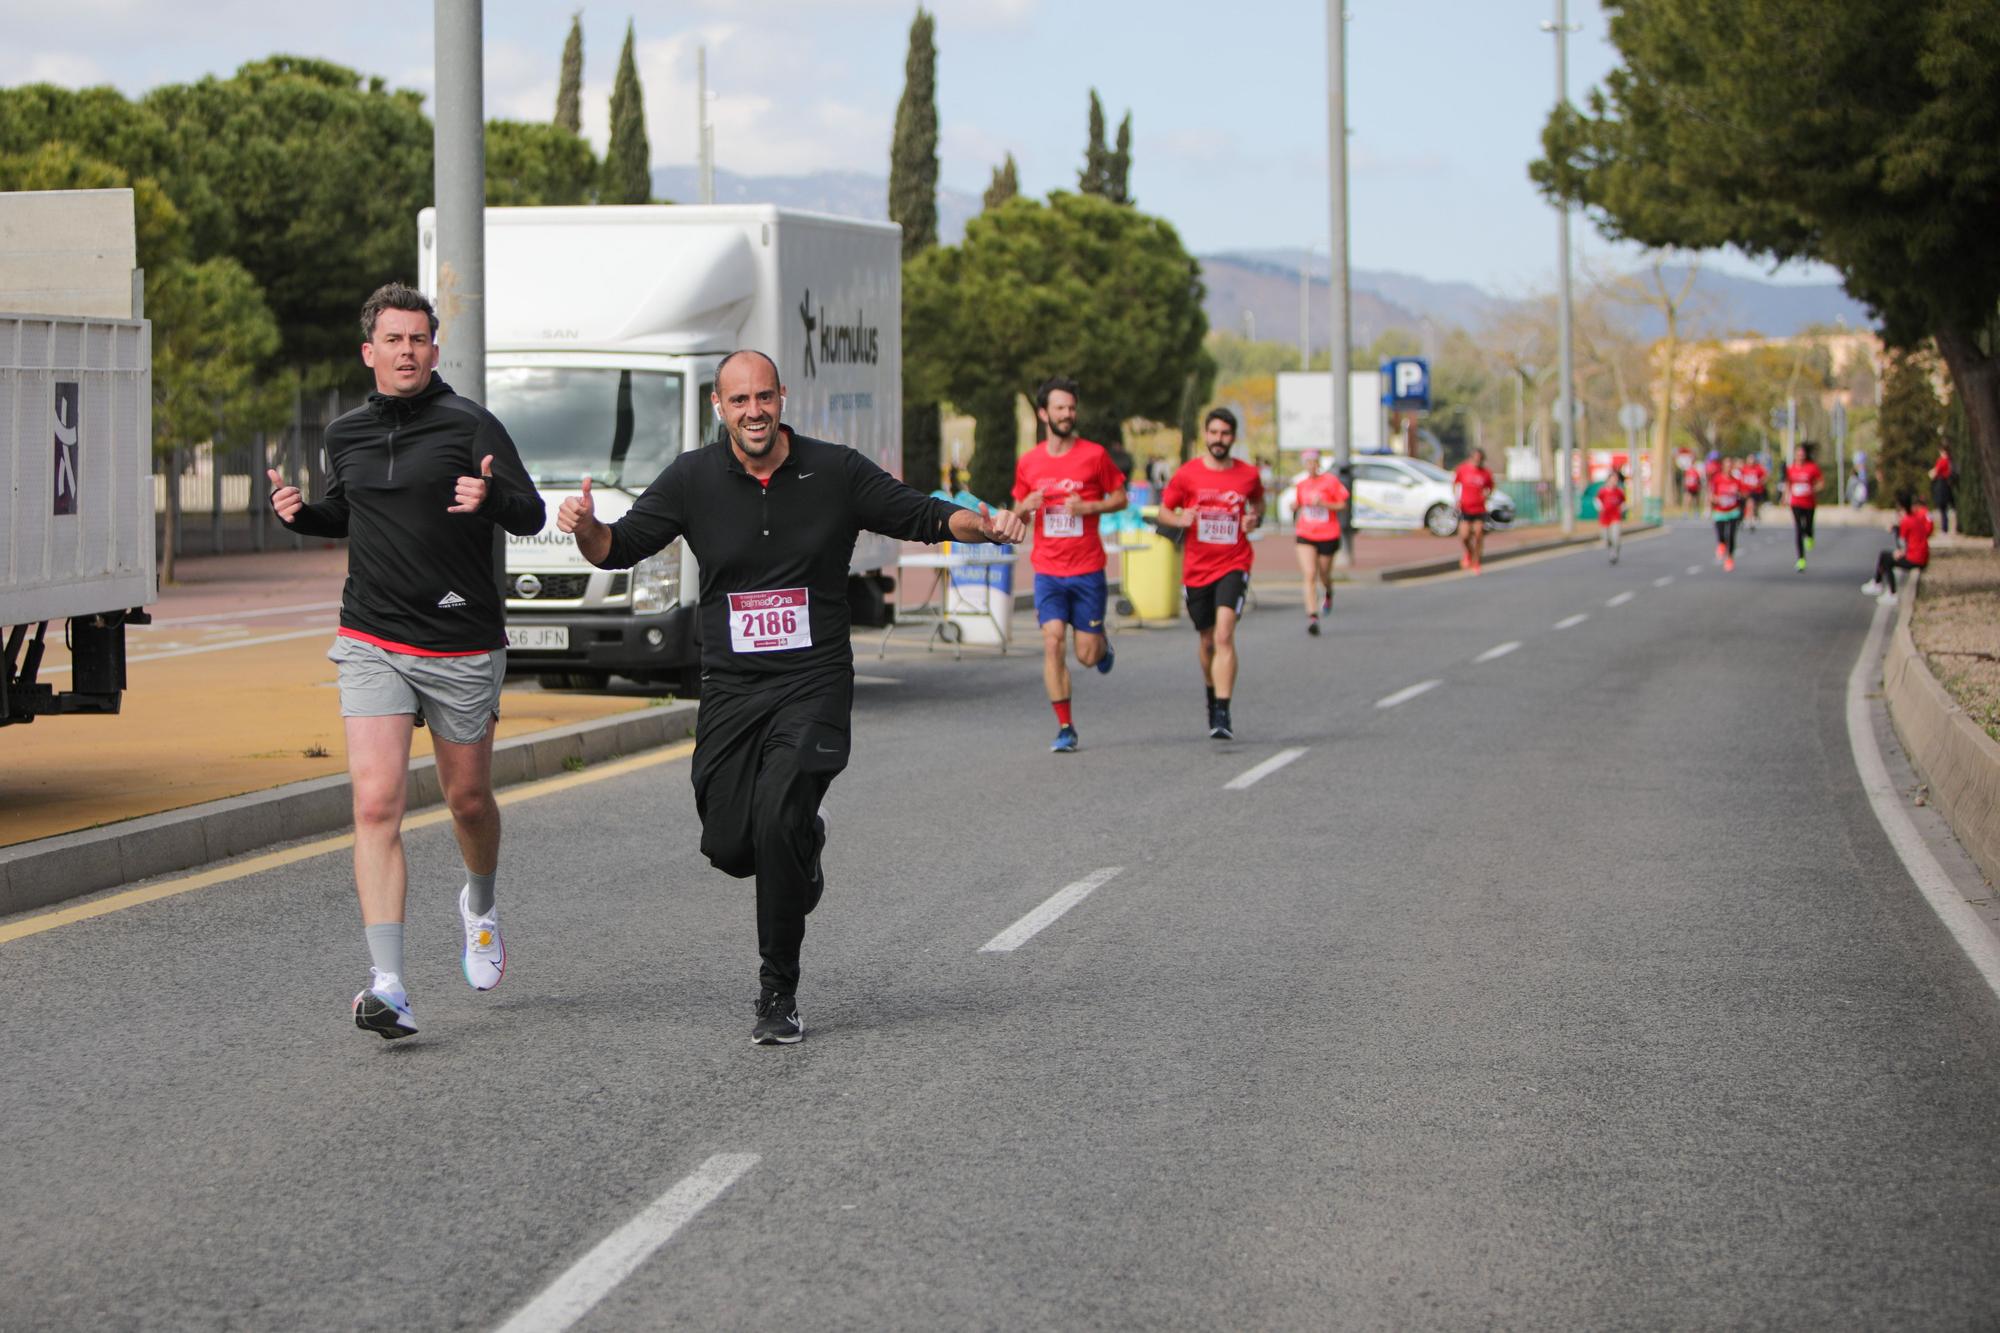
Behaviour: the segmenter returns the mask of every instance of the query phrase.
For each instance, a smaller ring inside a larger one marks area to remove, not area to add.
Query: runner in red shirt
[[[1755,530],[1765,496],[1769,473],[1759,457],[1753,456],[1741,465],[1738,474],[1743,491],[1746,518],[1750,525],[1751,530]]]
[[[1184,530],[1183,580],[1190,619],[1199,634],[1198,654],[1208,692],[1209,736],[1223,740],[1234,738],[1230,708],[1238,664],[1234,631],[1244,606],[1253,559],[1249,536],[1261,520],[1265,494],[1257,467],[1230,457],[1237,435],[1237,419],[1227,408],[1215,408],[1204,419],[1205,456],[1182,464],[1162,492],[1159,525]]]
[[[1806,566],[1806,553],[1813,548],[1817,493],[1822,481],[1822,471],[1812,459],[1816,446],[1811,440],[1797,445],[1793,461],[1787,468],[1785,474],[1786,499],[1790,506],[1795,528],[1796,570],[1803,573]]]
[[[1879,554],[1874,578],[1862,587],[1864,593],[1877,596],[1882,604],[1893,604],[1896,600],[1896,569],[1923,569],[1928,565],[1929,541],[1934,527],[1928,510],[1915,500],[1912,492],[1906,488],[1896,495],[1896,505],[1901,514],[1894,529],[1900,551],[1884,551]]]
[[[1467,461],[1459,466],[1454,473],[1454,493],[1460,517],[1460,535],[1464,550],[1460,565],[1475,574],[1481,573],[1487,516],[1487,500],[1494,488],[1494,477],[1486,467],[1483,449],[1474,448]]]
[[[1937,459],[1929,472],[1931,480],[1931,507],[1934,512],[1939,531],[1949,533],[1951,511],[1955,506],[1954,466],[1947,449],[1940,447]]]
[[[1340,549],[1342,533],[1340,517],[1350,495],[1329,461],[1325,471],[1312,471],[1297,485],[1295,527],[1297,557],[1302,579],[1302,589],[1310,636],[1320,635],[1320,614],[1330,614],[1333,597],[1332,569],[1334,557]]]
[[[1102,445],[1075,436],[1079,388],[1073,380],[1057,377],[1045,381],[1037,391],[1037,415],[1048,435],[1019,459],[1013,488],[1014,512],[1032,525],[1035,605],[1044,643],[1043,682],[1060,726],[1051,751],[1073,754],[1080,746],[1071,711],[1071,682],[1066,657],[1070,629],[1074,629],[1074,652],[1078,664],[1109,674],[1115,662],[1106,633],[1106,555],[1099,536],[1099,515],[1124,509],[1127,502],[1126,480]]]
[[[1622,542],[1622,515],[1626,500],[1626,494],[1623,488],[1623,475],[1615,468],[1597,492],[1596,499],[1603,542],[1609,553],[1610,563],[1615,565],[1619,559]]]
[[[1716,469],[1710,482],[1710,506],[1718,540],[1717,557],[1727,571],[1733,571],[1735,549],[1742,516],[1742,489],[1734,469],[1725,464]]]

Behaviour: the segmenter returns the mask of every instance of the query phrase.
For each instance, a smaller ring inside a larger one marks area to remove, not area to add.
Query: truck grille
[[[509,596],[542,600],[580,600],[584,595],[590,577],[586,574],[544,574],[546,575],[518,576],[510,580]],[[537,581],[523,588],[522,582],[530,577]]]

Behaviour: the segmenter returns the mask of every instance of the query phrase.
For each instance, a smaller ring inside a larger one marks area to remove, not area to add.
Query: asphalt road
[[[701,861],[683,759],[511,804],[500,894],[511,960],[501,988],[476,996],[458,978],[449,829],[414,832],[410,982],[421,1035],[391,1046],[349,1027],[345,1004],[366,973],[344,853],[331,853],[0,944],[13,1019],[0,1030],[0,1329],[419,1329],[521,1327],[634,1328],[1964,1328],[2000,1319],[2000,1006],[1912,886],[1865,801],[1847,746],[1843,691],[1874,607],[1857,593],[1881,536],[1831,529],[1806,575],[1792,573],[1788,534],[1768,526],[1725,576],[1697,526],[1630,544],[1619,567],[1579,553],[1413,586],[1343,590],[1326,636],[1308,639],[1290,598],[1271,588],[1245,624],[1235,743],[1208,741],[1187,627],[1119,635],[1116,672],[1077,680],[1082,754],[1058,758],[1034,659],[861,652],[854,767],[834,785],[828,893],[806,939],[803,1046],[749,1046],[756,963],[750,889]],[[1074,884],[1095,885],[1066,912],[1002,952],[1008,928]]]

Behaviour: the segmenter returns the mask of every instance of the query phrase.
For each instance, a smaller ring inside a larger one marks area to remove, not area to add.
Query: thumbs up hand
[[[596,526],[596,521],[590,479],[587,475],[582,481],[579,495],[564,500],[559,508],[556,521],[558,530],[566,534],[575,534],[581,529]]]
[[[483,505],[489,492],[492,473],[493,456],[489,454],[481,460],[479,476],[462,476],[457,478],[455,486],[455,504],[447,510],[451,513],[473,514]]]
[[[267,477],[273,489],[270,498],[274,510],[283,522],[290,523],[304,505],[302,493],[300,489],[285,482],[277,469],[267,469]]]

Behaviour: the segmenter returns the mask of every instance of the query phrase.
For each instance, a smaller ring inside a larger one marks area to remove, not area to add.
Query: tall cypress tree
[[[897,111],[892,142],[888,196],[889,217],[902,226],[902,255],[905,262],[938,245],[937,187],[939,174],[934,19],[920,4],[910,28],[905,87]],[[942,436],[940,404],[934,400],[905,397],[902,416],[902,472],[904,479],[924,490],[939,476]],[[923,355],[905,338],[905,357]]]
[[[1103,107],[1094,87],[1089,94],[1088,140],[1083,168],[1078,172],[1078,186],[1082,193],[1103,196],[1108,193],[1111,156],[1106,144]]]
[[[572,23],[562,53],[560,80],[554,119],[556,125],[574,134],[581,134],[580,94],[581,90],[583,55],[580,15],[580,11],[573,14]]]
[[[905,88],[897,110],[891,150],[888,207],[889,217],[902,225],[902,254],[906,260],[936,245],[938,236],[936,195],[939,172],[935,62],[934,17],[919,6],[910,29]]]
[[[994,168],[991,182],[983,197],[983,209],[992,210],[1020,194],[1017,165],[1014,156],[1009,151],[1003,165]]]
[[[1129,175],[1131,160],[1131,113],[1128,108],[1119,128],[1114,151],[1110,154],[1107,164],[1107,187],[1104,194],[1114,203],[1129,204],[1133,203],[1129,189]]]
[[[601,201],[612,204],[651,202],[650,154],[644,118],[643,95],[636,66],[634,26],[628,19],[628,30],[622,49],[611,99],[611,122],[610,137],[603,168],[604,178]]]

